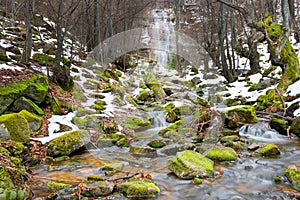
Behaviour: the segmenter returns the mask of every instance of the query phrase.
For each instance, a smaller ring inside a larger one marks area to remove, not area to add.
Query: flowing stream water
[[[234,162],[229,162],[215,163],[215,172],[222,172],[222,176],[218,178],[204,180],[204,183],[200,185],[193,185],[190,180],[181,180],[174,176],[167,168],[167,163],[168,159],[175,156],[177,152],[186,149],[186,144],[180,142],[171,144],[155,152],[154,154],[136,155],[129,152],[129,148],[121,148],[116,146],[106,147],[91,148],[79,154],[71,156],[70,160],[36,166],[33,170],[33,175],[34,182],[33,191],[37,197],[42,197],[47,195],[46,184],[49,181],[54,181],[68,183],[75,185],[85,180],[89,174],[105,175],[100,169],[106,163],[122,163],[124,167],[122,171],[114,176],[121,176],[128,173],[142,172],[146,174],[151,174],[153,180],[161,190],[161,194],[155,199],[192,199],[292,199],[285,193],[293,190],[285,179],[282,184],[275,184],[273,179],[275,175],[283,176],[283,169],[290,165],[299,164],[300,152],[300,141],[281,136],[261,123],[255,125],[242,127],[240,130],[240,135],[248,140],[252,138],[257,144],[266,143],[273,143],[277,144],[281,151],[280,156],[272,159],[258,158],[254,156],[246,150],[240,152],[238,160]],[[95,101],[94,94],[100,94],[105,95],[104,99],[107,103],[106,110],[101,114],[96,114],[95,117],[117,115],[122,121],[129,113],[146,114],[149,118],[153,119],[151,128],[135,132],[133,145],[145,145],[150,141],[154,139],[162,139],[158,134],[159,130],[166,127],[171,124],[166,122],[164,111],[149,109],[145,105],[145,111],[137,110],[128,104],[121,107],[116,106],[112,104],[114,96],[110,93],[102,93],[94,89],[87,88],[85,84],[88,80],[97,80],[96,74],[91,69],[80,69],[79,77],[76,82],[84,89],[87,100],[81,104],[89,110]],[[138,84],[140,79],[147,70],[155,71],[155,67],[164,85],[172,88],[174,93],[170,98],[177,104],[191,103],[186,97],[196,94],[187,87],[181,84],[180,80],[183,80],[175,69],[169,69],[166,67],[169,59],[169,53],[159,50],[154,52],[158,61],[158,65],[153,67],[145,68],[146,63],[140,63],[134,72],[128,76],[124,75],[120,82],[134,84]],[[153,10],[152,14],[154,18],[154,26],[172,27],[167,20],[168,14],[163,10]],[[164,41],[159,49],[168,48],[167,41]],[[120,199],[113,196],[108,199]],[[61,123],[66,116],[59,119]],[[189,135],[187,133],[186,138],[181,138],[188,140]],[[133,88],[132,94],[137,93]],[[72,113],[71,117],[77,113]],[[44,138],[45,143],[48,138]]]

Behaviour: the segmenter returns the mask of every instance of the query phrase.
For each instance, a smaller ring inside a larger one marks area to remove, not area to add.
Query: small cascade
[[[248,125],[245,125],[240,128],[239,133],[241,136],[249,138],[252,138],[259,141],[266,142],[278,142],[288,140],[288,137],[286,136],[281,135],[275,130],[268,128],[268,125],[265,123],[260,122],[260,123]]]
[[[169,125],[166,121],[165,117],[165,113],[162,111],[153,111],[148,113],[149,117],[150,118],[152,122],[152,126],[156,128],[154,129],[161,129],[165,128]]]

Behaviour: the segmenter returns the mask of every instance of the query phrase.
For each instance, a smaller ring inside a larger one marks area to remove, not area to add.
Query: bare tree
[[[31,56],[32,48],[32,35],[31,20],[30,16],[32,8],[31,10],[31,6],[30,0],[24,0],[24,19],[26,27],[26,38],[25,47],[24,47],[22,55],[20,61],[22,63],[28,63],[29,60]]]

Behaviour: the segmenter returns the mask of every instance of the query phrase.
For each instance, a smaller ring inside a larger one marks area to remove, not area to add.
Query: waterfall
[[[166,11],[159,9],[155,9],[151,12],[153,20],[152,31],[152,42],[153,42],[156,49],[153,51],[154,57],[157,61],[158,66],[166,67],[168,65],[171,42],[175,41],[174,40],[174,27],[168,20],[168,15]]]
[[[161,111],[151,111],[153,112],[149,112],[149,115],[148,113],[150,120],[151,118],[152,126],[156,129],[161,129],[166,128],[169,124],[166,122],[165,117],[165,112]]]

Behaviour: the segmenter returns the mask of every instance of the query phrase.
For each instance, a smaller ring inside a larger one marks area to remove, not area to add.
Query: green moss
[[[8,62],[12,60],[8,58],[5,52],[0,52],[0,62],[3,61],[4,62]]]
[[[199,178],[194,178],[192,182],[194,185],[198,185],[202,184],[203,180]]]
[[[73,131],[65,134],[51,141],[48,145],[48,152],[47,150],[48,155],[55,157],[59,156],[68,155],[69,155],[74,152],[74,151],[79,149],[85,145],[89,142],[89,135],[87,131],[83,130],[76,130],[78,131]]]
[[[126,181],[123,181],[117,185],[117,190],[125,194],[126,197],[131,198],[140,198],[153,197],[157,196],[160,192],[160,190],[151,180],[147,179],[132,178]]]
[[[10,156],[11,154],[6,148],[2,147],[0,147],[0,154],[1,154],[5,156]]]
[[[14,184],[10,177],[10,174],[6,171],[4,167],[0,166],[0,188],[8,189],[12,189],[15,188]]]
[[[270,157],[275,156],[280,154],[279,148],[276,145],[272,144],[269,144],[265,145],[257,150],[256,153],[260,154],[262,156]]]
[[[277,131],[281,134],[286,135],[287,133],[287,131],[289,127],[289,123],[287,121],[272,117],[270,120],[270,126],[271,128],[276,130]]]
[[[95,104],[93,106],[93,108],[97,111],[101,111],[105,110],[105,108],[106,102],[101,100],[99,100],[95,101]]]
[[[281,102],[280,98],[277,94],[276,96],[276,90],[274,89],[272,89],[267,91],[266,95],[262,95],[258,97],[257,102],[256,109],[261,110],[263,110],[271,106],[278,106],[276,107],[280,108]]]
[[[34,53],[32,57],[33,61],[34,61],[40,64],[41,65],[53,65],[55,61],[55,58],[46,54],[40,53],[35,53],[35,55]]]
[[[250,123],[254,123],[258,122],[258,118],[257,117],[253,106],[240,106],[242,107],[234,108],[230,109],[226,111],[226,120],[225,120],[229,128],[235,128],[240,126],[244,124]]]
[[[57,182],[51,181],[47,183],[47,187],[48,191],[58,191],[62,189],[70,188],[72,186],[69,184],[59,183]]]
[[[293,187],[299,191],[300,189],[300,167],[294,166],[293,167],[289,167],[285,168],[284,173],[285,177],[286,176],[293,186]]]
[[[148,119],[142,119],[138,117],[127,117],[129,118],[125,119],[125,123],[128,127],[129,128],[135,130],[146,127],[151,125],[151,121]]]
[[[30,130],[32,130],[36,131],[41,128],[42,122],[42,118],[31,113],[26,110],[23,110],[18,113],[25,118],[29,124]]]
[[[29,142],[30,138],[30,134],[29,127],[27,120],[22,115],[15,113],[11,113],[13,114],[8,114],[0,116],[0,124],[4,124],[7,129],[9,133],[9,138],[15,141],[22,142]]]
[[[178,129],[184,124],[184,121],[183,120],[179,120],[177,121],[169,126],[170,127],[165,128],[161,130],[160,130],[158,134],[163,137],[169,132],[171,132],[178,133]]]
[[[144,102],[150,100],[151,96],[150,92],[146,90],[142,90],[136,97],[137,100]]]
[[[166,146],[166,142],[165,142],[162,140],[152,140],[152,141],[148,143],[148,147],[149,146],[153,148],[161,148],[165,146]]]
[[[282,181],[281,177],[279,176],[274,176],[274,182],[277,183],[281,183]]]
[[[209,150],[205,152],[206,157],[212,159],[212,160],[223,161],[235,161],[237,159],[238,155],[232,148],[228,147],[224,147],[220,145],[221,146],[216,146]]]
[[[44,100],[49,88],[48,84],[47,79],[45,76],[41,75],[35,75],[25,80],[13,83],[8,84],[6,87],[0,87],[0,114],[3,113],[12,102],[22,96],[26,97],[34,101],[35,103],[39,104]]]
[[[90,181],[103,181],[106,179],[103,177],[98,175],[90,174],[92,175],[88,175],[87,180]]]
[[[251,85],[248,91],[250,92],[253,91],[257,90],[257,85],[259,84],[255,83]]]
[[[211,160],[203,156],[202,154],[188,150],[185,151],[176,153],[176,158],[172,158],[168,160],[168,169],[174,173],[180,178],[185,179],[189,179],[197,177],[208,177],[213,175],[214,169],[214,162]]]

